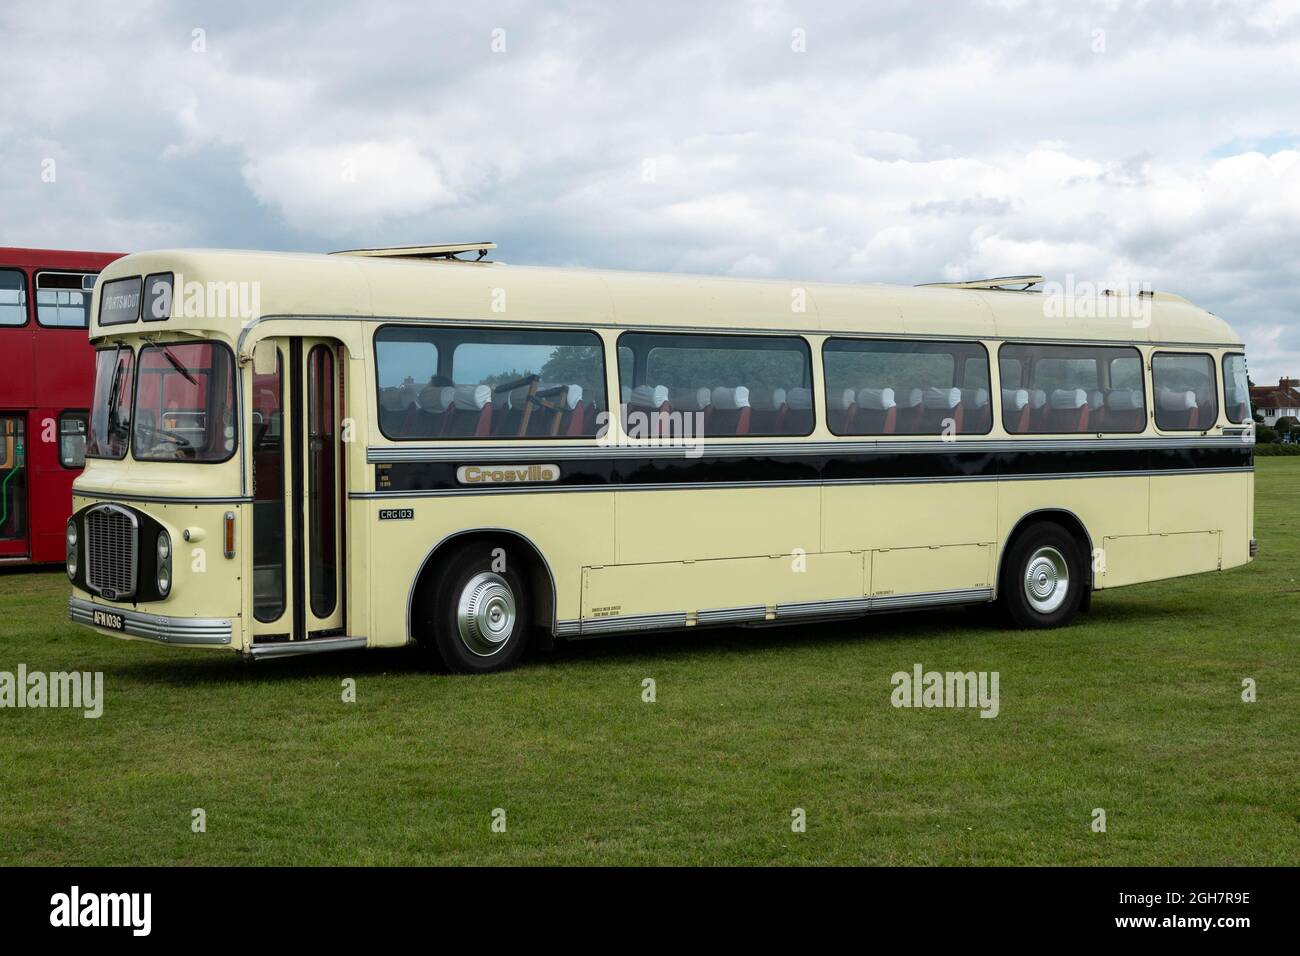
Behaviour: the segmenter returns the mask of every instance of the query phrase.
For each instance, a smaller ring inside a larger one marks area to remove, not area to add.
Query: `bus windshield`
[[[93,405],[90,433],[86,451],[87,457],[120,459],[125,456],[130,436],[130,413],[133,388],[134,354],[130,348],[119,346],[97,351]]]
[[[136,376],[133,437],[133,455],[136,460],[216,462],[228,460],[235,448],[235,418],[232,364],[229,349],[214,343],[175,343],[167,345],[147,345],[141,348]]]

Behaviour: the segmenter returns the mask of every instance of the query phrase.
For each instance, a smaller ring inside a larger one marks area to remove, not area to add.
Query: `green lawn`
[[[1257,465],[1257,529],[1262,556],[1245,569],[1098,594],[1091,613],[1067,630],[1029,634],[992,629],[962,610],[871,618],[847,624],[619,637],[565,645],[511,673],[485,678],[428,675],[402,650],[243,665],[232,655],[187,651],[101,637],[65,621],[67,583],[62,571],[0,575],[0,669],[104,671],[106,710],[98,721],[67,710],[0,710],[0,864],[844,863],[899,864],[1295,864],[1300,858],[1300,459],[1272,458]],[[975,710],[892,709],[890,675],[920,662],[928,669],[1000,671],[1001,709],[997,719],[981,719]],[[207,811],[207,833],[191,832],[191,808]],[[807,810],[807,833],[790,832],[794,807]],[[1240,700],[1244,677],[1257,680],[1258,702]],[[357,680],[357,703],[341,702],[341,681]],[[641,702],[641,681],[657,681],[657,703]],[[1095,807],[1106,809],[1107,833],[1089,829]],[[491,832],[491,812],[506,809],[507,832]]]

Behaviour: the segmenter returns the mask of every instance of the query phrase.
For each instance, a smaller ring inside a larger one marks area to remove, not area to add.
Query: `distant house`
[[[1300,419],[1300,379],[1282,377],[1277,386],[1256,386],[1250,388],[1251,407],[1261,415],[1266,426],[1273,427],[1279,418],[1288,417]]]

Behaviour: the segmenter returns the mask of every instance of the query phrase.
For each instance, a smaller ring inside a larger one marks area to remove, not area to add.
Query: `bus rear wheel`
[[[531,613],[526,580],[513,556],[501,549],[477,544],[461,548],[450,554],[442,564],[438,582],[431,590],[432,649],[449,671],[464,673],[487,673],[503,670],[515,665],[523,654]]]
[[[1063,527],[1051,522],[1037,522],[1017,536],[1004,561],[999,585],[1001,605],[1010,622],[1017,627],[1039,629],[1060,627],[1069,623],[1079,609],[1086,586],[1085,568],[1077,542]]]

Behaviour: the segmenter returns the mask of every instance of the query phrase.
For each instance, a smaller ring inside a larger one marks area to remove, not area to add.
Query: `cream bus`
[[[997,602],[1015,626],[1059,627],[1087,608],[1094,590],[1241,566],[1253,557],[1253,438],[1242,343],[1225,322],[1172,294],[1140,293],[1095,317],[1053,316],[1032,278],[926,287],[805,283],[509,266],[484,260],[484,243],[305,255],[226,251],[171,251],[129,255],[104,269],[93,302],[97,370],[86,469],[76,482],[67,545],[71,619],[121,637],[273,657],[342,649],[419,645],[435,664],[466,673],[498,670],[517,662],[527,643],[619,632],[801,622],[902,609]]]

